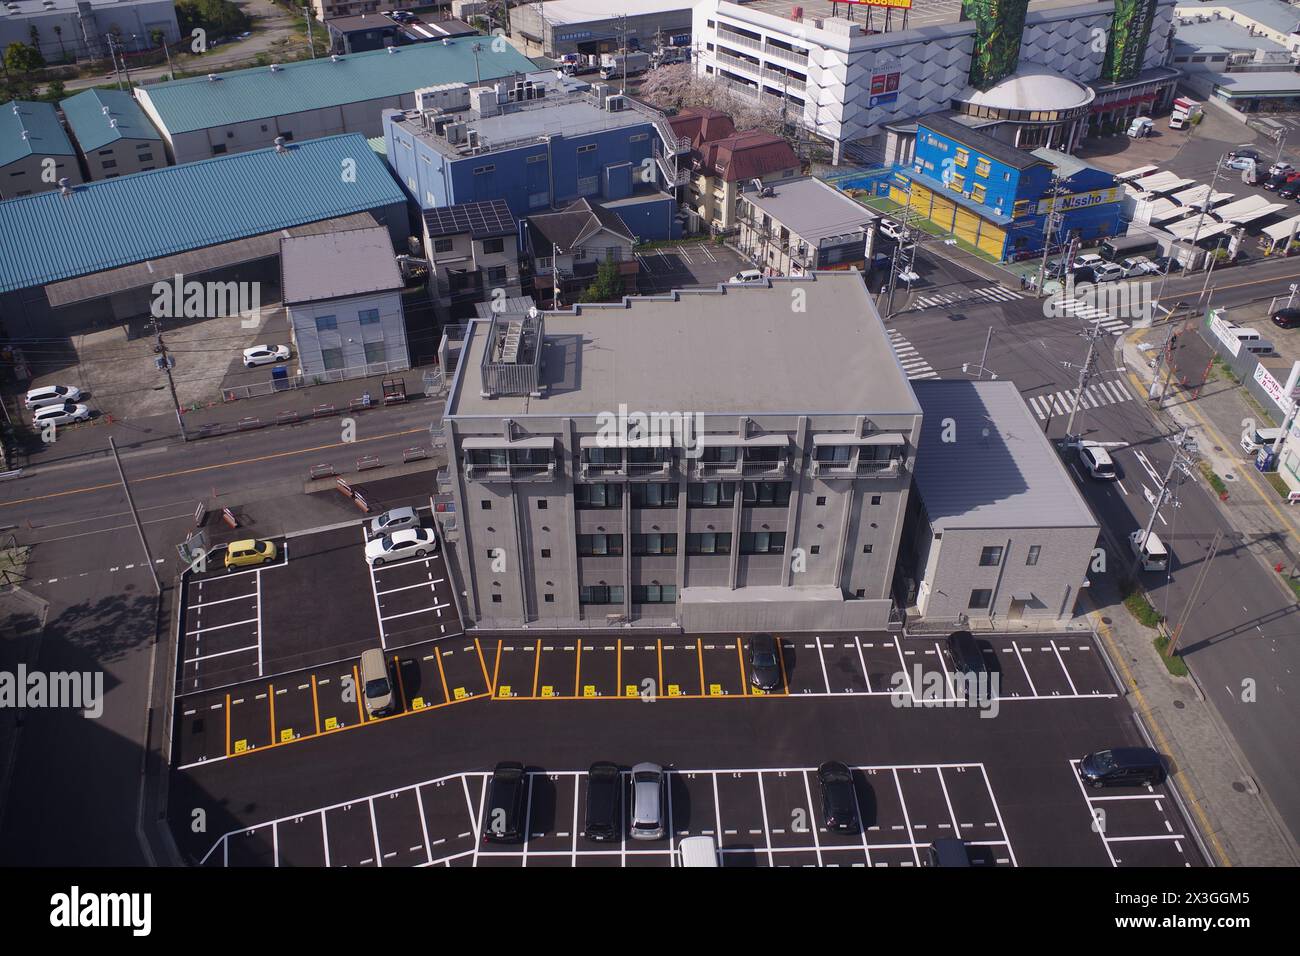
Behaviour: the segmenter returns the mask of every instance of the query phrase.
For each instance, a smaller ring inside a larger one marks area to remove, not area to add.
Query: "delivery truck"
[[[600,74],[603,80],[612,80],[641,75],[650,69],[650,55],[642,50],[623,54],[602,54]]]
[[[1199,102],[1186,97],[1180,97],[1174,100],[1173,107],[1169,122],[1169,128],[1175,130],[1189,128],[1194,121],[1196,117],[1200,115],[1202,108]]]

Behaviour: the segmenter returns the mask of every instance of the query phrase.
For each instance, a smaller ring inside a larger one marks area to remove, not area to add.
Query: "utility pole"
[[[989,347],[994,329],[990,326],[987,333],[981,360],[977,368],[977,380],[981,380],[985,371],[989,372],[993,380],[997,380],[997,373],[987,368],[986,363]],[[969,374],[967,363],[963,363],[963,373]]]
[[[1223,240],[1222,236],[1216,245],[1215,252],[1210,258],[1210,264],[1206,271],[1206,277],[1201,292],[1201,296],[1205,295],[1208,289],[1208,285],[1215,265],[1218,259],[1218,253],[1222,248]]]
[[[173,402],[182,440],[188,442],[188,437],[183,418],[182,410],[178,398],[171,369],[171,363],[157,318],[153,318],[156,346],[156,350],[159,354],[159,363],[168,380],[169,389]]]
[[[311,58],[315,59],[314,38],[312,23],[313,18],[310,6],[303,6],[302,9],[306,20],[311,54]]]
[[[1177,625],[1171,633],[1166,645],[1164,652],[1167,659],[1172,657],[1186,621],[1190,615],[1198,595],[1208,577],[1212,564],[1212,560],[1216,555],[1223,538],[1223,531],[1218,529],[1204,558],[1194,586],[1189,595]]]
[[[1066,426],[1066,441],[1076,438],[1073,428],[1080,407],[1082,395],[1087,386],[1093,372],[1096,356],[1096,343],[1102,336],[1099,319],[1094,324],[1093,328],[1081,334],[1087,338],[1089,343],[1088,351],[1084,363],[1080,368],[1078,382],[1071,411]]]
[[[1168,494],[1174,471],[1183,460],[1183,452],[1189,443],[1188,430],[1185,425],[1175,445],[1169,466],[1162,480],[1148,520],[1139,541],[1144,542],[1149,538],[1160,509]],[[1139,546],[1129,567],[1128,579],[1134,580],[1141,560],[1141,551]]]
[[[125,496],[137,530],[144,555],[144,562],[150,572],[157,594],[161,594],[161,586],[154,567],[154,563],[149,553],[147,542],[120,460],[113,438],[110,436],[108,440],[111,452],[113,456]]]
[[[1051,238],[1054,226],[1058,227],[1063,218],[1055,209],[1057,194],[1059,187],[1059,178],[1053,174],[1051,193],[1051,207],[1045,219],[1045,233],[1043,254],[1039,270],[1037,287],[1040,292],[1043,288],[1046,274],[1046,265],[1051,245]]]
[[[558,244],[553,242],[552,257],[553,293],[553,299],[552,308],[556,310],[560,309],[560,299],[561,295],[560,286],[560,276],[558,263],[559,249]]]
[[[482,44],[476,42],[470,47],[475,59],[476,79],[476,87],[482,85],[479,56],[483,49]]]
[[[1173,324],[1167,327],[1166,339],[1157,357],[1152,381],[1148,393],[1148,401],[1157,401],[1157,388],[1160,377],[1161,369],[1173,340]],[[1168,362],[1172,367],[1172,356]],[[1163,395],[1163,390],[1161,390],[1161,398]]]

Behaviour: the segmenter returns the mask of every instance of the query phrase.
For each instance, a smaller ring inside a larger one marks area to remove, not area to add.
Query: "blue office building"
[[[1111,174],[1061,152],[1045,149],[1023,151],[970,127],[948,114],[934,114],[918,119],[915,155],[910,168],[898,171],[890,187],[891,198],[960,239],[1001,260],[1015,260],[1041,254],[1047,234],[1047,215],[1058,212],[1063,219],[1052,226],[1052,246],[1076,238],[1087,244],[1121,232],[1122,188]]]
[[[490,88],[434,91],[440,106],[409,111],[385,110],[383,120],[387,162],[421,210],[503,198],[516,219],[565,206],[580,198],[614,207],[640,240],[679,238],[682,230],[675,190],[686,182],[689,143],[681,144],[658,113],[612,91],[609,87],[546,75]]]

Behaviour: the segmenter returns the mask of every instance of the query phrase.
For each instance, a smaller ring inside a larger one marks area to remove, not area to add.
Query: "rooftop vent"
[[[70,196],[73,191],[71,187],[69,179],[66,177],[61,177],[58,181],[58,185],[61,195],[66,196]]]
[[[331,61],[335,63],[340,62],[341,58],[338,54],[332,54],[331,57]]]
[[[109,123],[111,128],[115,128],[118,126],[118,122],[116,118],[110,118]]]
[[[386,47],[388,54],[395,54],[398,50],[398,48],[394,46],[390,46]]]
[[[286,152],[285,138],[282,136],[277,136],[274,141],[276,151],[282,153]]]
[[[212,73],[207,74],[207,78],[209,82],[215,82],[220,80],[219,75]]]
[[[110,107],[106,105],[101,107],[101,113],[104,115],[108,115],[110,112]]]
[[[281,65],[274,63],[270,65],[270,70],[273,74],[282,70]]]
[[[28,140],[30,136],[30,131],[26,129],[21,129],[21,138],[24,140]]]

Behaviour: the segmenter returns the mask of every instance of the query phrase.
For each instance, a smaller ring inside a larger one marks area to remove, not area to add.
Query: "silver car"
[[[405,506],[391,509],[374,518],[370,525],[370,532],[372,537],[376,537],[399,530],[420,526],[420,519],[414,507]]]
[[[662,767],[649,762],[635,765],[632,770],[633,803],[631,827],[631,838],[638,840],[656,840],[664,838],[663,799],[664,775]]]

